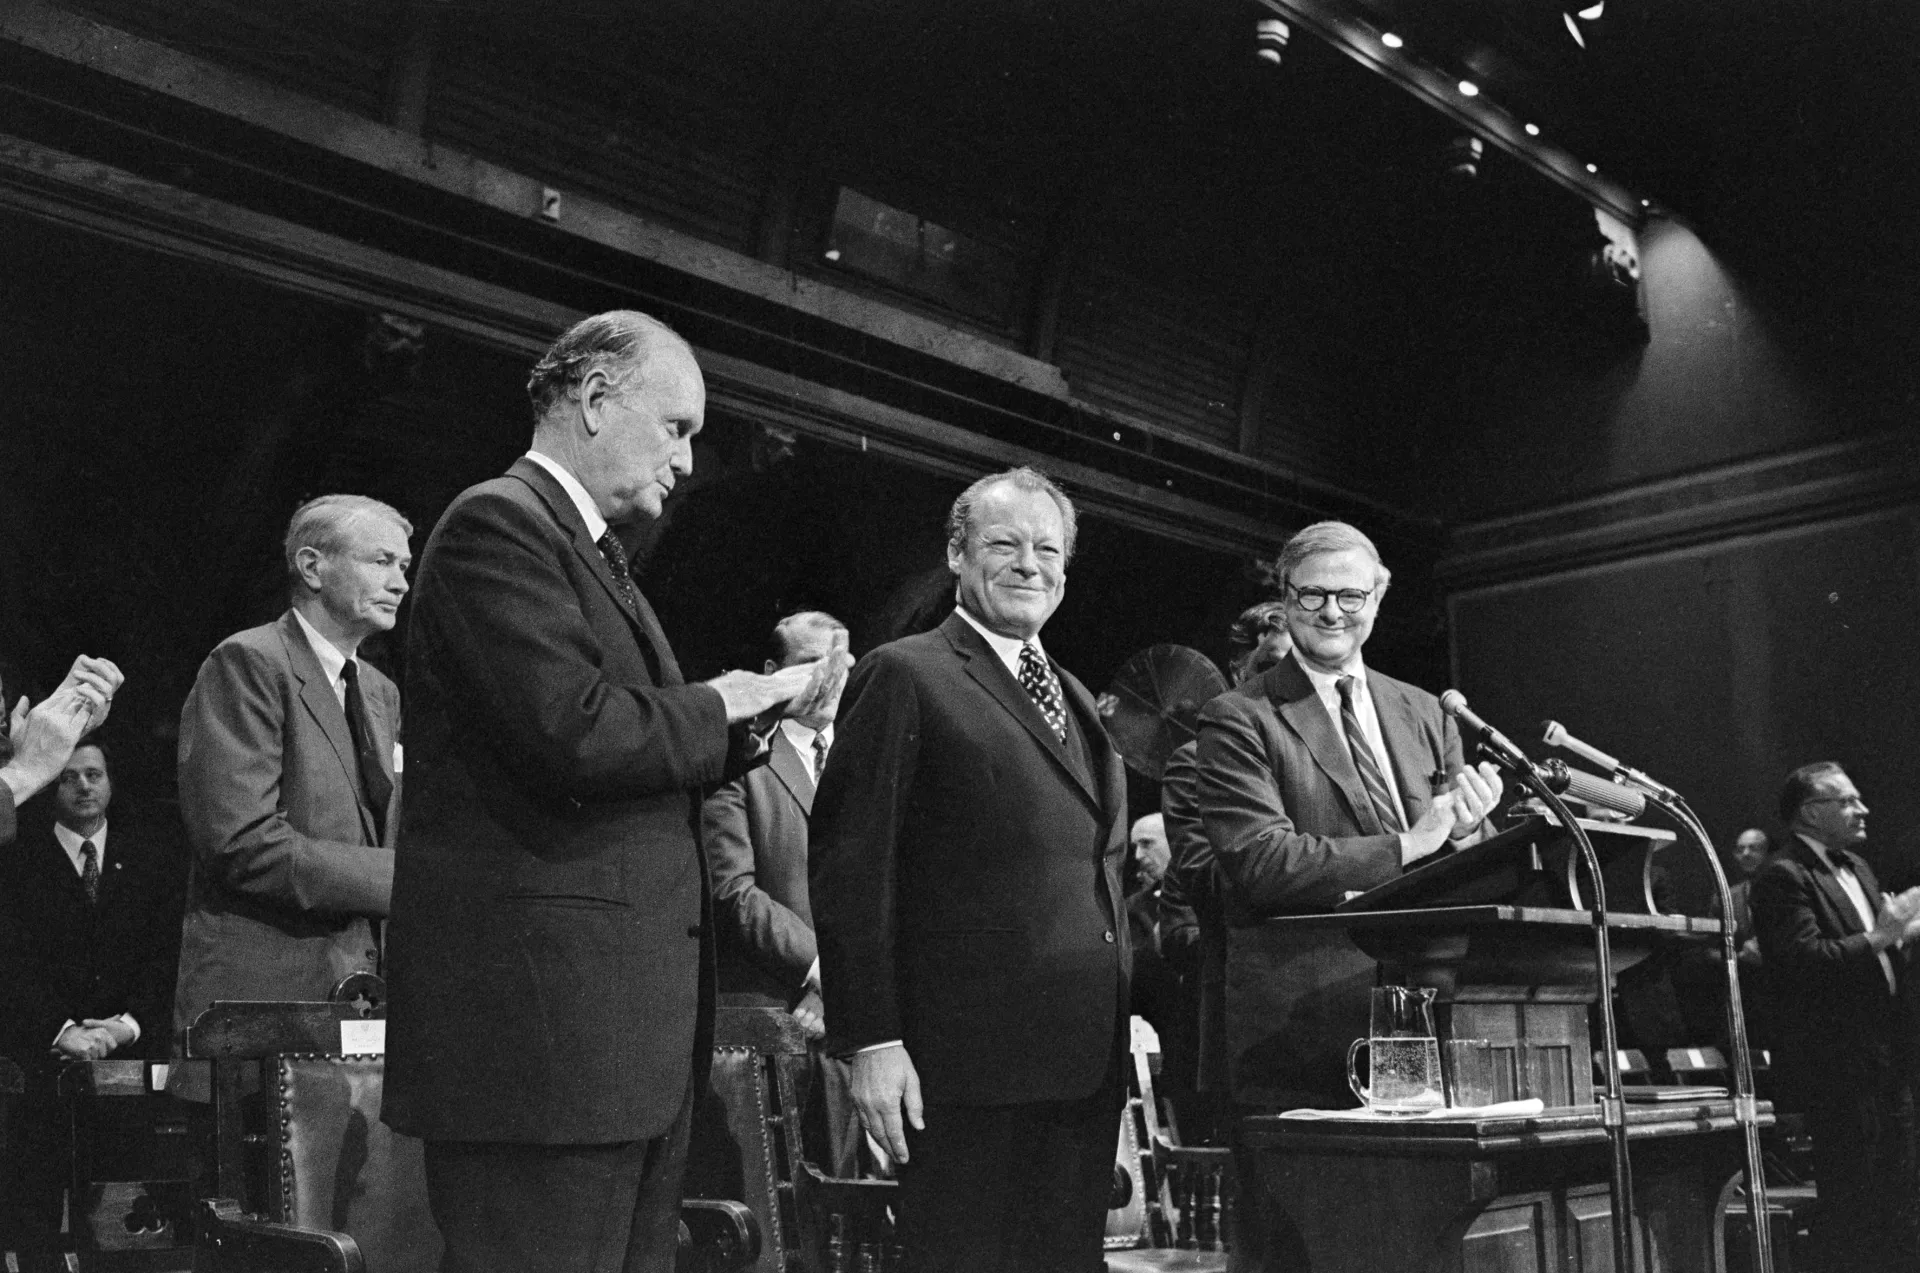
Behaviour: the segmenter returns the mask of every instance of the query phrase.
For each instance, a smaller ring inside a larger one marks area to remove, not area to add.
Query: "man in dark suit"
[[[1225,888],[1227,918],[1226,1017],[1228,1062],[1234,1098],[1244,1113],[1349,1102],[1343,1063],[1345,1042],[1366,1030],[1366,990],[1375,977],[1370,960],[1263,928],[1267,916],[1325,909],[1387,880],[1447,844],[1477,838],[1503,790],[1493,766],[1464,767],[1458,731],[1431,694],[1367,668],[1361,656],[1391,577],[1372,542],[1353,526],[1329,521],[1307,527],[1288,540],[1277,563],[1292,648],[1288,657],[1202,708],[1196,762],[1199,809]],[[1236,1265],[1252,1268],[1277,1257],[1272,1218],[1257,1205],[1265,1193],[1251,1189],[1236,1249]]]
[[[690,348],[659,322],[621,310],[576,323],[535,366],[528,388],[536,421],[532,449],[504,475],[463,492],[446,510],[423,552],[408,636],[410,759],[390,935],[388,1055],[383,1116],[396,1130],[424,1138],[429,1202],[446,1243],[443,1270],[671,1270],[692,1103],[711,1047],[712,925],[691,789],[733,778],[763,758],[777,714],[816,715],[844,683],[844,636],[817,662],[763,675],[739,671],[689,685],[610,528],[658,518],[670,489],[692,469],[691,439],[704,421],[705,387]]]
[[[788,1009],[815,1041],[825,1032],[817,951],[808,892],[808,823],[817,784],[832,745],[837,699],[812,717],[784,719],[770,737],[770,762],[717,789],[703,802],[701,836],[708,861],[716,926],[720,1004]],[[814,1080],[807,1118],[827,1156],[822,1164],[838,1177],[857,1174],[861,1129],[851,1103],[849,1067],[844,1059],[823,1055],[816,1042]],[[821,611],[802,611],[779,621],[764,671],[814,663],[826,657],[845,625]]]
[[[1162,890],[1162,935],[1170,957],[1181,965],[1194,1025],[1195,1112],[1182,1126],[1191,1142],[1211,1141],[1217,1135],[1229,1089],[1225,1028],[1225,978],[1227,931],[1222,895],[1224,882],[1216,868],[1199,810],[1196,739],[1183,744],[1170,756],[1161,779],[1161,812],[1171,857]],[[1284,601],[1263,601],[1241,612],[1230,629],[1229,644],[1234,653],[1227,670],[1231,686],[1269,669],[1291,649]]]
[[[56,1082],[63,1060],[165,1054],[167,1039],[166,1003],[171,989],[179,931],[181,886],[172,864],[120,824],[109,835],[108,810],[114,796],[108,753],[98,741],[75,747],[52,793],[52,820],[41,822],[0,861],[0,1047],[28,1073],[28,1090],[4,1174],[7,1232],[0,1245],[19,1251],[23,1269],[64,1267],[57,1258],[63,1194],[70,1168]]]
[[[1121,875],[1126,849],[1124,772],[1085,688],[1045,655],[1037,635],[1062,598],[1075,527],[1072,503],[1040,473],[1020,468],[976,481],[955,503],[948,522],[947,564],[957,579],[958,609],[937,630],[886,644],[863,658],[850,679],[833,755],[815,802],[810,888],[823,967],[829,1050],[854,1056],[854,1097],[870,1134],[901,1164],[901,1231],[910,1270],[1097,1270],[1121,1099],[1129,964]]]
[[[113,695],[124,680],[118,668],[108,660],[81,655],[55,692],[30,709],[26,695],[22,695],[6,718],[6,730],[0,740],[0,847],[12,843],[17,833],[16,811],[26,800],[57,779],[80,737],[105,723]],[[0,709],[4,709],[5,689],[0,685]]]
[[[1752,880],[1751,912],[1775,999],[1781,1104],[1806,1111],[1820,1204],[1812,1226],[1832,1269],[1911,1270],[1920,1266],[1920,1184],[1915,1175],[1914,1100],[1920,1045],[1907,945],[1920,925],[1920,887],[1891,898],[1882,896],[1873,870],[1856,851],[1865,840],[1867,807],[1839,764],[1824,762],[1797,768],[1786,780],[1779,808],[1789,839]]]
[[[323,1000],[346,975],[379,970],[373,922],[387,914],[393,871],[391,840],[401,725],[400,694],[388,678],[357,655],[362,640],[393,627],[406,584],[411,526],[395,509],[364,496],[327,494],[295,511],[284,543],[291,607],[278,620],[228,637],[206,657],[182,710],[178,750],[179,798],[192,855],[173,1023],[179,1034],[214,1000]]]

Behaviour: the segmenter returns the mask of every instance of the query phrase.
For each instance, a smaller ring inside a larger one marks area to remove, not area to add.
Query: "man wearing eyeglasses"
[[[1856,850],[1865,842],[1867,808],[1852,780],[1836,762],[1818,762],[1789,773],[1779,803],[1789,842],[1755,875],[1750,908],[1777,1009],[1779,1099],[1782,1108],[1806,1110],[1820,1202],[1813,1235],[1828,1257],[1823,1267],[1869,1270],[1920,1268],[1920,1190],[1915,1181],[1914,1094],[1920,1056],[1909,949],[1920,923],[1920,887],[1895,896],[1882,895],[1872,869]]]
[[[1466,767],[1457,729],[1432,694],[1368,668],[1361,656],[1391,578],[1370,538],[1346,523],[1324,521],[1301,530],[1284,546],[1277,564],[1292,652],[1272,667],[1209,703],[1202,711],[1196,760],[1201,818],[1227,887],[1226,1042],[1233,1100],[1243,1113],[1346,1104],[1345,1041],[1364,1030],[1373,965],[1357,953],[1308,948],[1260,923],[1271,915],[1325,910],[1445,848],[1478,839],[1503,790],[1493,766]],[[1257,1189],[1244,1191],[1233,1263],[1247,1269],[1285,1260],[1286,1240]],[[1256,1180],[1248,1162],[1241,1178]]]

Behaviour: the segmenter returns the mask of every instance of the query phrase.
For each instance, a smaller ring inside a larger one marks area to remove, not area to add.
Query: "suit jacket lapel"
[[[280,622],[280,633],[293,676],[301,683],[300,696],[302,704],[329,742],[352,788],[356,793],[363,833],[370,843],[376,842],[371,818],[361,786],[356,756],[349,727],[344,712],[306,636],[293,612],[289,609]]]
[[[1415,770],[1420,758],[1428,755],[1428,749],[1422,746],[1418,722],[1410,700],[1401,686],[1369,671],[1367,682],[1409,825],[1422,817],[1432,800],[1432,774]]]
[[[683,678],[657,617],[636,583],[634,589],[639,609],[629,605],[597,544],[593,540],[573,501],[550,473],[536,463],[522,458],[507,473],[527,483],[541,498],[558,524],[567,532],[573,551],[624,615],[642,643],[655,656],[651,661],[658,669],[662,687],[683,684]]]
[[[812,777],[810,758],[803,757],[782,728],[775,727],[771,743],[769,766],[806,814],[810,815],[815,787]]]
[[[1264,684],[1280,718],[1301,738],[1316,762],[1343,797],[1355,822],[1365,834],[1377,835],[1385,833],[1346,748],[1346,744],[1308,677],[1291,657],[1284,658],[1263,676]]]
[[[967,674],[979,684],[1018,721],[1096,808],[1102,804],[1089,776],[1078,772],[1062,743],[1032,700],[993,650],[957,611],[943,623],[941,630],[965,664]],[[1090,755],[1094,750],[1093,738],[1087,739]],[[1062,677],[1063,693],[1068,678]]]
[[[1866,932],[1855,906],[1840,883],[1837,874],[1819,855],[1796,836],[1793,848],[1819,888],[1844,936]],[[1829,851],[1837,862],[1847,862],[1846,856]],[[1869,894],[1869,906],[1873,906],[1874,898]]]

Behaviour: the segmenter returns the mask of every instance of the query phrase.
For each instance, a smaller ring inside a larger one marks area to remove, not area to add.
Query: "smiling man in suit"
[[[1043,474],[1022,468],[980,479],[957,498],[948,521],[947,564],[957,580],[958,609],[937,630],[884,645],[863,658],[850,678],[832,759],[815,800],[810,888],[822,961],[830,1051],[853,1057],[853,1096],[869,1132],[901,1165],[901,1232],[910,1271],[1097,1270],[1122,1096],[1129,959],[1121,873],[1127,851],[1125,774],[1086,689],[1046,654],[1038,635],[1062,599],[1076,532],[1073,504]]]
[[[1391,578],[1370,538],[1348,524],[1324,521],[1297,532],[1283,548],[1277,564],[1292,651],[1268,669],[1203,707],[1195,763],[1199,810],[1224,886],[1227,919],[1226,1020],[1228,1063],[1234,1100],[1244,1114],[1347,1101],[1341,1049],[1367,1023],[1365,990],[1374,976],[1370,960],[1328,955],[1260,924],[1267,916],[1327,909],[1387,880],[1448,844],[1475,840],[1503,791],[1494,766],[1464,767],[1459,734],[1432,694],[1368,668],[1361,656]],[[1265,1191],[1244,1191],[1235,1267],[1255,1268],[1280,1259],[1274,1218],[1260,1206]],[[1241,1178],[1258,1179],[1248,1158]]]
[[[1920,1075],[1920,1028],[1908,949],[1920,911],[1920,887],[1891,898],[1882,896],[1873,870],[1857,851],[1866,839],[1867,807],[1849,776],[1836,762],[1799,767],[1787,777],[1779,807],[1789,840],[1754,876],[1749,904],[1776,1007],[1782,1105],[1807,1111],[1820,1205],[1811,1227],[1833,1269],[1910,1270],[1920,1266],[1920,1193],[1915,1174],[1915,1084]]]
[[[762,761],[781,713],[808,719],[838,697],[847,667],[843,633],[818,661],[764,674],[737,671],[689,685],[612,529],[659,518],[670,490],[693,469],[692,440],[704,423],[705,383],[687,342],[646,314],[616,310],[574,324],[535,366],[527,387],[535,419],[532,449],[506,472],[455,497],[423,550],[408,641],[409,767],[390,936],[389,1044],[383,1119],[424,1140],[429,1203],[446,1243],[443,1271],[672,1270],[693,1101],[709,1059],[714,988],[706,868],[695,837],[695,787],[730,780]]]
[[[373,922],[387,915],[393,874],[391,841],[401,707],[393,682],[357,655],[362,640],[392,628],[407,587],[411,526],[394,508],[364,496],[334,494],[313,499],[294,512],[284,544],[291,607],[278,620],[228,637],[205,659],[182,710],[178,750],[179,801],[193,853],[173,1019],[178,1034],[214,1000],[321,1000],[350,973],[379,971]]]
[[[51,793],[52,819],[34,819],[30,835],[0,858],[0,1050],[20,1061],[30,1083],[0,1188],[6,1223],[0,1246],[18,1250],[23,1270],[65,1267],[57,1255],[63,1193],[69,1176],[65,1126],[56,1090],[59,1067],[66,1060],[165,1054],[168,1037],[166,1012],[180,931],[181,887],[175,866],[122,822],[109,829],[108,816],[114,789],[106,746],[90,739],[74,749]]]

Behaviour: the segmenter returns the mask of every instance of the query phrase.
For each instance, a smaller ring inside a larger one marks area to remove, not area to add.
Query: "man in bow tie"
[[[956,578],[957,609],[937,630],[885,644],[864,657],[850,677],[832,756],[814,804],[810,883],[826,1000],[829,1051],[852,1058],[854,1099],[870,1134],[900,1165],[902,1239],[910,1269],[980,1273],[1098,1268],[1121,1099],[1129,985],[1128,930],[1120,875],[1127,852],[1125,774],[1086,689],[1047,654],[1039,634],[1062,599],[1077,526],[1072,502],[1041,473],[1023,468],[980,479],[958,497],[948,519],[947,565]]]
[[[1920,1268],[1920,1186],[1916,1186],[1914,1091],[1920,1075],[1920,1022],[1917,1018],[1909,946],[1920,918],[1920,887],[1894,897],[1883,896],[1871,867],[1857,851],[1866,841],[1867,807],[1852,780],[1837,763],[1822,762],[1797,768],[1787,778],[1779,806],[1787,842],[1754,876],[1749,904],[1776,1008],[1781,1106],[1806,1111],[1820,1204],[1812,1228],[1833,1269],[1886,1270]]]
[[[694,835],[695,788],[733,778],[766,759],[769,735],[782,716],[808,717],[839,696],[847,665],[844,633],[812,664],[688,685],[647,598],[640,592],[616,529],[659,519],[671,489],[693,469],[692,440],[704,423],[705,384],[690,347],[662,323],[640,313],[616,310],[575,323],[534,367],[528,387],[535,422],[531,449],[503,475],[456,496],[424,546],[414,597],[407,657],[411,771],[398,848],[390,942],[388,1053],[383,1118],[399,1131],[424,1138],[429,1203],[447,1246],[442,1270],[672,1270],[691,1113],[712,1050],[712,927],[705,864]]]

